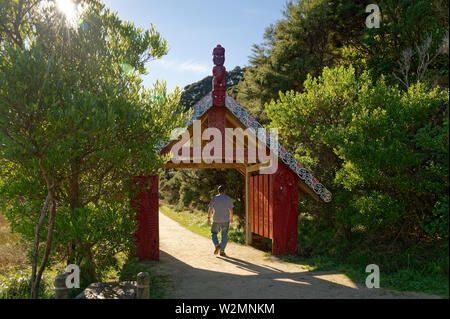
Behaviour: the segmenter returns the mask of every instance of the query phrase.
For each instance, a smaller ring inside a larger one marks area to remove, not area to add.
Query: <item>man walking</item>
[[[210,202],[209,206],[208,215],[208,225],[211,225],[211,216],[214,212],[213,218],[213,222],[211,228],[212,240],[215,246],[214,254],[216,255],[220,252],[220,256],[226,256],[225,251],[227,240],[229,225],[233,220],[233,208],[234,206],[231,198],[225,194],[226,192],[226,187],[222,184],[218,189],[219,194],[213,197]],[[217,235],[220,230],[221,234],[221,243],[219,243]]]

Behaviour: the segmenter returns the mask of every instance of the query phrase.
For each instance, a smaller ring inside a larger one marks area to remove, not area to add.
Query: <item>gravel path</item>
[[[313,298],[438,298],[440,297],[424,294],[399,292],[382,289],[368,289],[363,285],[354,283],[346,276],[337,272],[310,272],[303,267],[295,264],[282,261],[275,257],[265,257],[263,252],[252,247],[231,243],[227,245],[226,252],[228,257],[213,256],[213,245],[211,240],[191,232],[166,216],[160,213],[160,261],[153,264],[159,274],[169,274],[172,280],[173,289],[170,293],[169,298],[215,298],[240,298],[282,299]]]

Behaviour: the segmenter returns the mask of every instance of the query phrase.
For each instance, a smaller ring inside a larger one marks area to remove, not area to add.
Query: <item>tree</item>
[[[430,58],[440,51],[449,26],[448,15],[448,1],[434,0],[404,0],[400,1],[394,0],[383,0],[377,3],[381,11],[381,21],[380,28],[365,29],[363,35],[354,48],[363,53],[358,56],[353,56],[353,60],[365,59],[366,68],[372,71],[373,77],[378,78],[383,74],[390,83],[399,83],[395,74],[400,71],[399,62],[404,63],[405,54],[410,50],[411,56],[408,62],[410,70],[409,82],[414,83],[418,81],[430,83],[434,85],[438,84],[444,87],[448,87],[448,58],[443,55],[439,55],[428,63],[427,67],[423,70],[424,56],[420,51],[425,49]],[[403,89],[407,89],[407,84]]]
[[[269,123],[264,107],[265,103],[278,98],[278,93],[293,90],[300,93],[304,89],[303,84],[309,74],[314,77],[320,76],[323,68],[341,65],[354,67],[358,75],[369,69],[375,80],[383,75],[390,84],[398,84],[400,79],[404,81],[404,67],[408,67],[408,82],[413,83],[420,81],[435,86],[448,87],[448,43],[448,9],[448,1],[436,0],[384,0],[377,2],[381,12],[380,28],[366,29],[364,22],[367,16],[365,9],[370,2],[366,1],[342,0],[331,1],[319,0],[309,1],[297,0],[288,2],[283,12],[283,18],[267,28],[264,34],[264,42],[253,46],[253,53],[243,79],[236,88],[237,101],[246,107],[255,118],[265,125]],[[403,55],[411,50],[411,56],[405,63]],[[445,47],[447,54],[441,54]]]
[[[92,267],[97,257],[131,247],[133,232],[133,212],[124,200],[130,189],[132,176],[153,173],[162,162],[155,149],[156,144],[169,139],[170,129],[182,125],[182,114],[177,113],[180,92],[167,93],[164,83],[156,83],[152,90],[142,87],[141,75],[145,73],[145,64],[152,59],[161,58],[167,51],[167,44],[153,26],[147,31],[121,20],[100,2],[101,1],[76,1],[82,10],[74,26],[58,9],[54,1],[2,1],[0,9],[0,133],[1,175],[4,180],[0,193],[3,206],[8,209],[6,214],[14,230],[21,233],[32,250],[31,298],[36,298],[42,274],[49,260],[51,249],[57,254],[52,257]],[[107,228],[101,227],[101,220],[107,221]],[[115,236],[114,231],[127,237]],[[45,249],[39,244],[45,240]]]
[[[283,19],[265,29],[263,44],[253,46],[253,54],[249,59],[250,64],[244,75],[244,79],[237,87],[237,100],[241,105],[245,105],[252,115],[263,124],[268,124],[268,119],[264,109],[264,104],[277,97],[279,91],[284,92],[289,90],[302,91],[304,82],[308,74],[319,76],[324,66],[332,66],[338,63],[345,53],[344,47],[351,41],[355,41],[360,35],[362,31],[361,26],[363,6],[359,1],[326,1],[320,0],[308,1],[298,0],[288,2],[283,12]]]

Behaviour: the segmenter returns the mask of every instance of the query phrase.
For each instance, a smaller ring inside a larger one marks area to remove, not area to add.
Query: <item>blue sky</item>
[[[282,11],[287,0],[233,0],[217,2],[202,0],[104,0],[105,5],[117,13],[121,19],[132,21],[135,25],[148,29],[152,22],[156,29],[169,44],[169,53],[160,60],[151,61],[147,66],[150,72],[144,79],[144,85],[150,88],[156,80],[166,80],[168,89],[172,91],[177,85],[182,88],[211,74],[213,65],[212,60],[212,50],[217,44],[221,44],[226,50],[225,68],[230,71],[236,66],[243,66],[248,65],[248,58],[251,54],[252,44],[262,42],[265,28],[271,24],[282,18]]]

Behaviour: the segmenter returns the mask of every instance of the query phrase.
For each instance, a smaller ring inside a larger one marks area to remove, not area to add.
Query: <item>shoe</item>
[[[220,256],[226,257],[227,256],[224,251],[221,251],[220,254]]]
[[[219,253],[220,247],[221,246],[216,246],[214,253],[214,255],[217,255]]]

